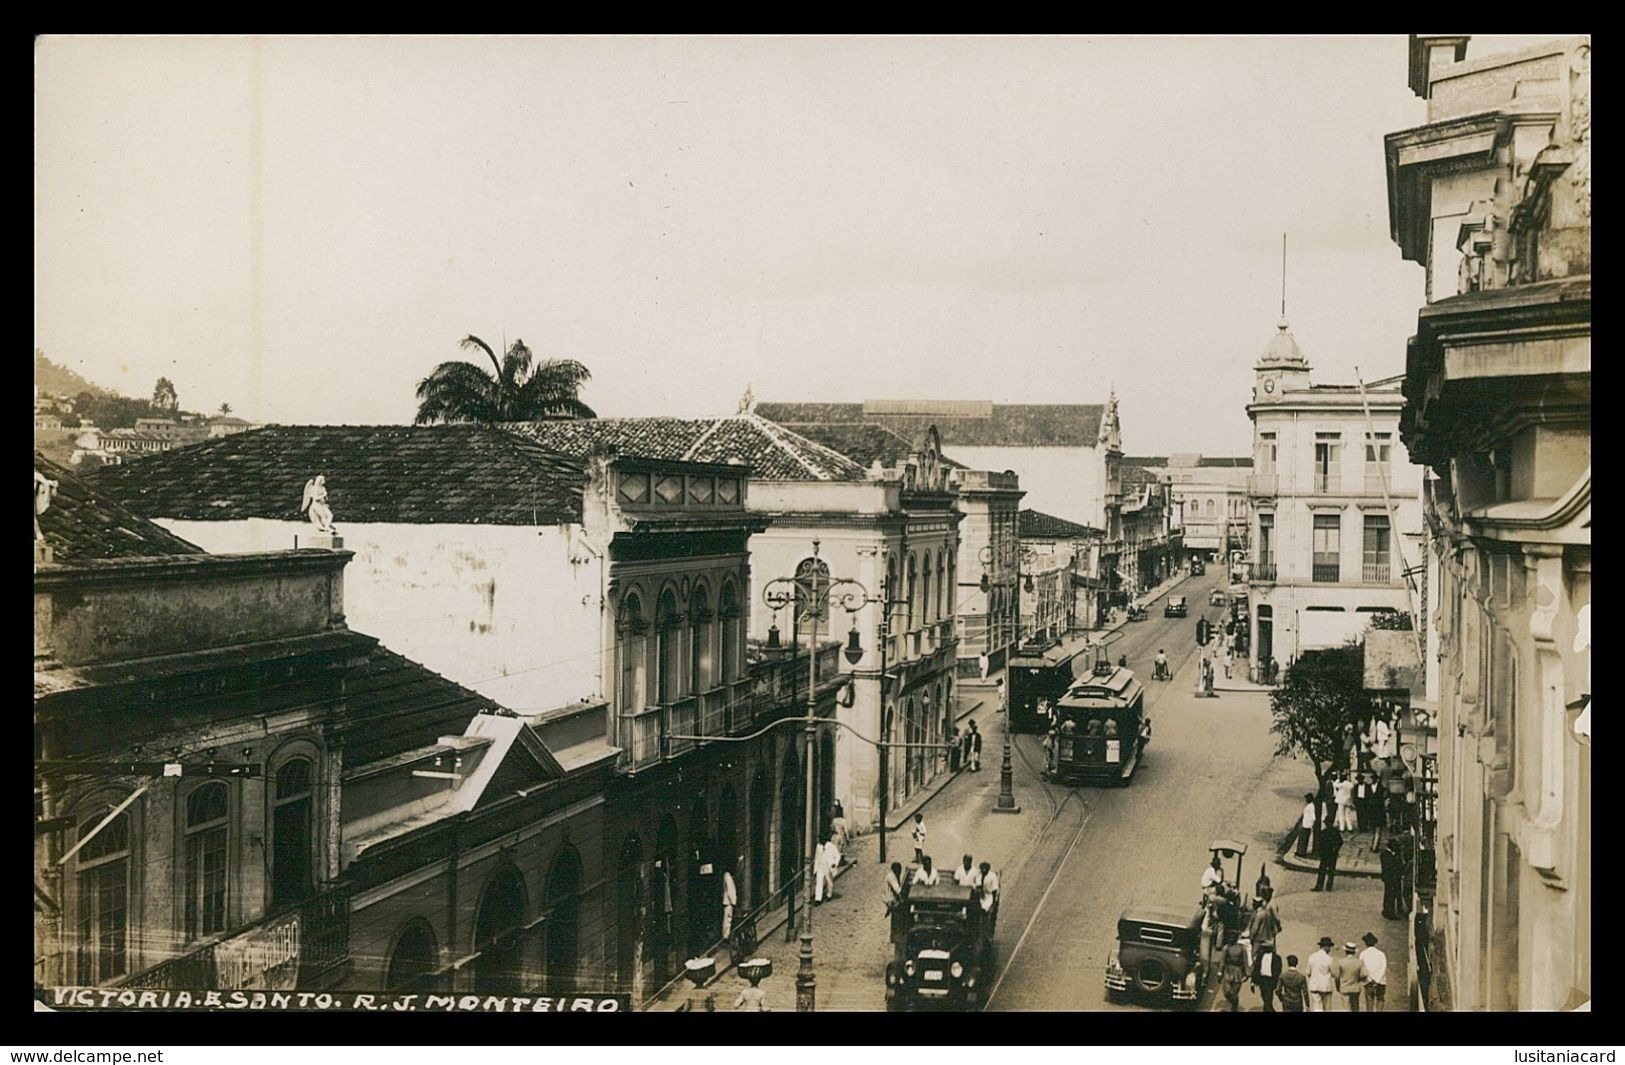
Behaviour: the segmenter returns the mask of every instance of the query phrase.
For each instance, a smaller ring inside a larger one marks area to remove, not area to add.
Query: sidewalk
[[[889,923],[885,911],[885,867],[879,862],[878,833],[852,838],[846,856],[852,861],[837,873],[836,894],[813,909],[813,936],[817,1010],[882,1011],[885,1005],[885,968],[892,958]],[[1021,879],[1024,870],[1017,857],[1030,853],[1048,823],[1044,816],[1002,817],[992,812],[999,786],[999,768],[984,758],[982,773],[952,772],[921,801],[925,803],[942,796],[935,813],[927,812],[928,851],[948,875],[964,853],[972,853],[975,861],[989,860],[1000,872],[1005,891]],[[799,940],[786,938],[785,907],[779,906],[765,918],[758,918],[758,947],[754,955],[772,960],[774,974],[760,984],[773,1011],[794,1011],[796,1004],[796,975],[799,965]],[[725,951],[717,952],[718,974],[707,988],[720,1012],[730,1011],[746,983],[735,974]],[[683,980],[642,1007],[652,1011],[670,1011],[687,1001],[691,987]],[[914,845],[905,831],[888,835],[888,860],[911,865]],[[1032,783],[1025,771],[1018,770],[1018,795]]]
[[[1273,832],[1267,834],[1279,850],[1270,872],[1284,926],[1277,945],[1280,955],[1297,954],[1302,972],[1323,934],[1334,941],[1333,959],[1342,955],[1348,941],[1363,951],[1362,936],[1368,932],[1376,936],[1389,964],[1384,1010],[1405,1012],[1409,1005],[1409,919],[1390,920],[1381,916],[1383,893],[1376,855],[1371,851],[1372,833],[1350,833],[1340,855],[1334,890],[1313,892],[1318,861],[1296,858],[1294,834],[1288,827],[1284,839]],[[1314,779],[1306,765],[1292,759],[1276,758],[1254,794],[1266,824],[1295,825],[1304,792],[1314,790]],[[1248,985],[1241,996],[1244,1010],[1261,1011],[1259,994]],[[1330,1010],[1347,1012],[1345,997],[1333,994]]]
[[[1337,872],[1339,876],[1373,877],[1381,879],[1380,851],[1376,845],[1377,837],[1375,832],[1357,832],[1344,835],[1344,845],[1339,853]],[[1295,823],[1286,833],[1285,841],[1278,853],[1278,864],[1293,870],[1314,874],[1318,871],[1318,860],[1314,856],[1300,857],[1296,855],[1296,839],[1297,827]]]

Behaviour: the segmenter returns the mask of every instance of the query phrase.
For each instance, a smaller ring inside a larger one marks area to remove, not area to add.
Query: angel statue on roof
[[[318,475],[306,483],[300,509],[301,513],[309,511],[307,515],[319,534],[333,535],[336,531],[332,523],[332,512],[327,501],[328,497],[324,475]]]
[[[57,481],[47,478],[36,469],[34,485],[34,532],[36,541],[44,539],[38,519],[49,507],[60,485]]]

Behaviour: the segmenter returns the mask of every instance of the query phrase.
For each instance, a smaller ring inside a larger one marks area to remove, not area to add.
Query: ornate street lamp
[[[851,579],[830,579],[828,566],[818,559],[820,541],[814,539],[812,559],[798,567],[797,577],[770,580],[763,591],[764,602],[775,612],[791,603],[809,619],[812,625],[809,641],[809,684],[803,728],[805,740],[806,792],[804,825],[807,842],[804,906],[800,938],[800,962],[796,980],[798,1012],[812,1012],[815,1008],[816,980],[813,967],[812,919],[815,870],[818,842],[815,837],[816,778],[814,770],[819,719],[817,711],[817,645],[819,622],[825,610],[833,603],[853,614],[870,600],[865,586]],[[843,654],[854,665],[864,654],[855,623]]]

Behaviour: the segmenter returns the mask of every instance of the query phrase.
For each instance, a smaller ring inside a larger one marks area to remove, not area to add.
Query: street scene
[[[1589,36],[1402,35],[1322,37],[41,37],[37,39],[34,585],[34,1001],[36,1012],[1084,1012],[1116,1015],[1293,1012],[1453,1013],[1591,1010]]]

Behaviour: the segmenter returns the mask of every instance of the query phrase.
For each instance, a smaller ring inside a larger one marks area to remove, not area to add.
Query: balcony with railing
[[[327,890],[298,905],[129,977],[121,986],[133,989],[255,990],[278,986],[285,990],[285,967],[296,967],[295,988],[314,987],[350,961],[350,888],[344,887]]]
[[[1340,565],[1338,561],[1325,562],[1317,561],[1312,564],[1312,580],[1317,583],[1337,583],[1340,579]]]
[[[1363,482],[1364,495],[1381,497],[1385,490],[1385,481],[1389,481],[1379,470],[1372,468],[1367,468],[1364,475]],[[1392,492],[1391,483],[1388,490]]]
[[[1313,477],[1313,491],[1317,494],[1337,494],[1341,492],[1341,482],[1340,473],[1335,471],[1316,470]]]
[[[1274,498],[1278,493],[1279,478],[1277,474],[1272,472],[1250,474],[1247,479],[1247,489],[1249,496],[1267,498]]]
[[[1273,583],[1278,579],[1277,565],[1271,556],[1264,560],[1254,562],[1251,567],[1251,579],[1256,582]]]
[[[749,732],[788,709],[797,714],[803,713],[809,679],[806,649],[782,648],[772,651],[753,644],[753,654],[769,654],[775,657],[754,661],[747,675],[699,694],[686,696],[666,704],[618,713],[618,743],[623,752],[617,769],[628,774],[639,772],[707,745],[711,739]],[[826,696],[840,677],[841,644],[832,643],[818,647],[816,666],[817,683],[820,697]]]
[[[1370,584],[1383,584],[1390,583],[1392,579],[1391,570],[1391,565],[1389,561],[1381,561],[1379,562],[1365,562],[1362,566],[1362,582]]]

